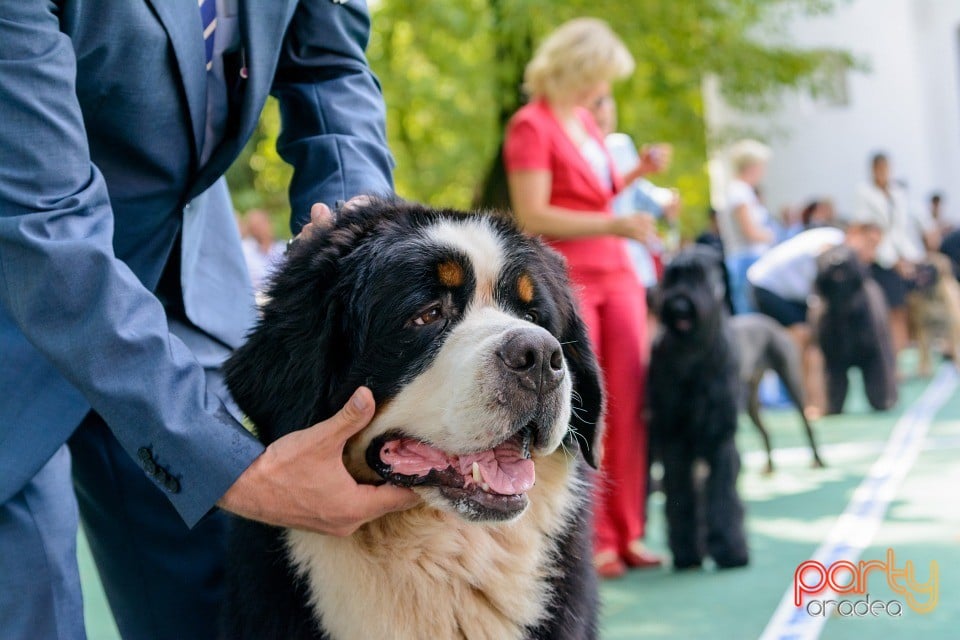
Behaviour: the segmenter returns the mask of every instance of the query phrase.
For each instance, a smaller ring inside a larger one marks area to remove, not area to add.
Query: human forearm
[[[526,232],[558,239],[568,239],[613,234],[614,218],[607,214],[600,212],[592,212],[578,211],[549,205],[535,210],[516,211],[517,218],[522,229]]]
[[[748,243],[761,244],[768,243],[773,240],[773,235],[770,230],[756,224],[750,215],[746,205],[742,205],[734,211],[734,216],[741,230],[742,236]]]
[[[321,201],[331,207],[358,195],[390,195],[393,191],[392,174],[393,160],[387,145],[385,129],[385,109],[379,85],[367,63],[364,52],[369,32],[369,17],[364,3],[300,3],[285,40],[272,92],[279,99],[282,129],[278,142],[278,153],[295,168],[290,187],[291,226],[295,235],[308,220],[311,205]]]

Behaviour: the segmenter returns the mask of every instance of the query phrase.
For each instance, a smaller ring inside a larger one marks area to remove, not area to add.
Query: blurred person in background
[[[801,211],[801,221],[802,225],[805,230],[834,225],[836,221],[836,213],[832,200],[825,198],[813,200]]]
[[[898,354],[906,347],[909,339],[906,297],[916,274],[916,265],[924,261],[926,254],[925,242],[933,242],[938,248],[940,243],[930,220],[918,218],[909,212],[906,192],[891,179],[890,161],[886,153],[875,153],[871,159],[871,181],[861,185],[857,192],[854,216],[857,221],[871,221],[883,230],[883,236],[877,249],[875,259],[870,268],[871,274],[883,291],[889,309],[890,327],[894,350]]]
[[[788,229],[787,238],[792,237],[804,231],[811,229],[834,225],[836,221],[835,209],[831,200],[826,198],[817,198],[809,201],[798,213],[798,218],[795,223]]]
[[[723,256],[723,245],[717,221],[718,214],[715,208],[709,207],[707,211],[708,226],[695,239],[695,243],[710,246],[717,250]]]
[[[252,284],[255,292],[261,292],[265,284],[266,279],[277,265],[281,262],[285,252],[285,244],[276,240],[274,234],[272,224],[268,214],[264,211],[259,209],[252,209],[245,214],[242,229],[242,247]]]
[[[765,174],[770,155],[769,147],[755,140],[741,140],[730,148],[730,160],[735,176],[727,188],[725,206],[718,211],[718,226],[724,247],[725,260],[729,275],[730,291],[735,313],[745,313],[753,310],[748,296],[746,274],[749,268],[774,242],[775,236],[770,227],[771,222],[769,213],[758,196],[758,187]]]
[[[610,83],[633,73],[634,58],[604,21],[584,17],[563,24],[540,45],[525,70],[524,84],[531,101],[515,114],[508,125],[503,153],[512,208],[520,225],[529,233],[542,235],[550,245],[566,257],[572,281],[576,286],[581,311],[602,369],[608,402],[602,464],[595,495],[595,565],[601,577],[621,576],[628,566],[658,566],[662,561],[643,547],[647,468],[647,435],[642,403],[646,376],[644,356],[646,307],[644,290],[630,263],[625,238],[645,242],[655,233],[652,216],[642,212],[615,218],[612,209],[613,197],[627,184],[658,167],[647,158],[621,177],[587,106],[610,94]]]
[[[943,212],[943,195],[939,192],[934,192],[929,199],[929,215],[936,225],[941,235],[944,236],[953,230],[953,224]]]
[[[599,98],[588,106],[604,138],[605,144],[613,160],[615,170],[624,175],[641,163],[641,157],[647,158],[652,173],[667,170],[672,156],[672,147],[667,144],[646,145],[640,153],[629,134],[616,132],[617,122],[617,107],[613,96],[608,94]],[[612,207],[615,215],[627,216],[640,212],[647,212],[656,220],[664,220],[671,230],[675,229],[680,206],[679,194],[676,190],[659,187],[642,175],[628,185],[613,199]],[[642,284],[648,289],[657,283],[662,272],[667,243],[656,233],[650,235],[645,242],[628,241],[628,251],[633,265]]]

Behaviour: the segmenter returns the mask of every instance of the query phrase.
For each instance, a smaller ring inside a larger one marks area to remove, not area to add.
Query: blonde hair
[[[729,153],[729,159],[735,173],[739,174],[746,169],[753,165],[765,163],[769,160],[772,154],[771,149],[766,145],[756,140],[750,139],[743,139],[730,146]]]
[[[546,98],[552,100],[568,99],[600,82],[608,82],[628,76],[633,72],[635,65],[634,59],[619,38],[604,21],[593,18],[577,18],[564,23],[543,41],[526,67],[524,75],[524,89],[531,98]]]

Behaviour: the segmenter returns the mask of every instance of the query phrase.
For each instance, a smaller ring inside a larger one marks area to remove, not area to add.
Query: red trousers
[[[571,275],[580,303],[582,316],[589,330],[591,344],[601,366],[607,398],[607,409],[603,442],[603,457],[594,497],[595,551],[614,551],[622,555],[629,543],[644,536],[644,503],[646,499],[648,435],[643,413],[646,373],[645,351],[647,314],[644,290],[633,271],[602,272],[582,270],[571,267]]]

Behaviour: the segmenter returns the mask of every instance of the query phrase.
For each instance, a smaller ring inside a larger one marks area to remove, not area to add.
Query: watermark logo
[[[938,604],[939,588],[939,567],[936,561],[930,561],[928,581],[922,582],[917,580],[913,562],[906,560],[902,568],[898,569],[894,549],[887,549],[886,560],[868,560],[855,563],[845,560],[838,560],[827,566],[818,561],[809,560],[798,565],[794,577],[794,603],[797,608],[804,607],[810,616],[828,616],[834,611],[840,615],[858,617],[887,615],[894,617],[902,617],[904,604],[917,613],[925,614],[934,610]],[[888,601],[871,599],[868,590],[871,574],[875,575],[875,581],[882,575],[890,589],[899,597]],[[815,596],[832,592],[841,596],[851,594],[865,597],[859,600],[833,600],[811,597],[804,603],[804,595]]]

